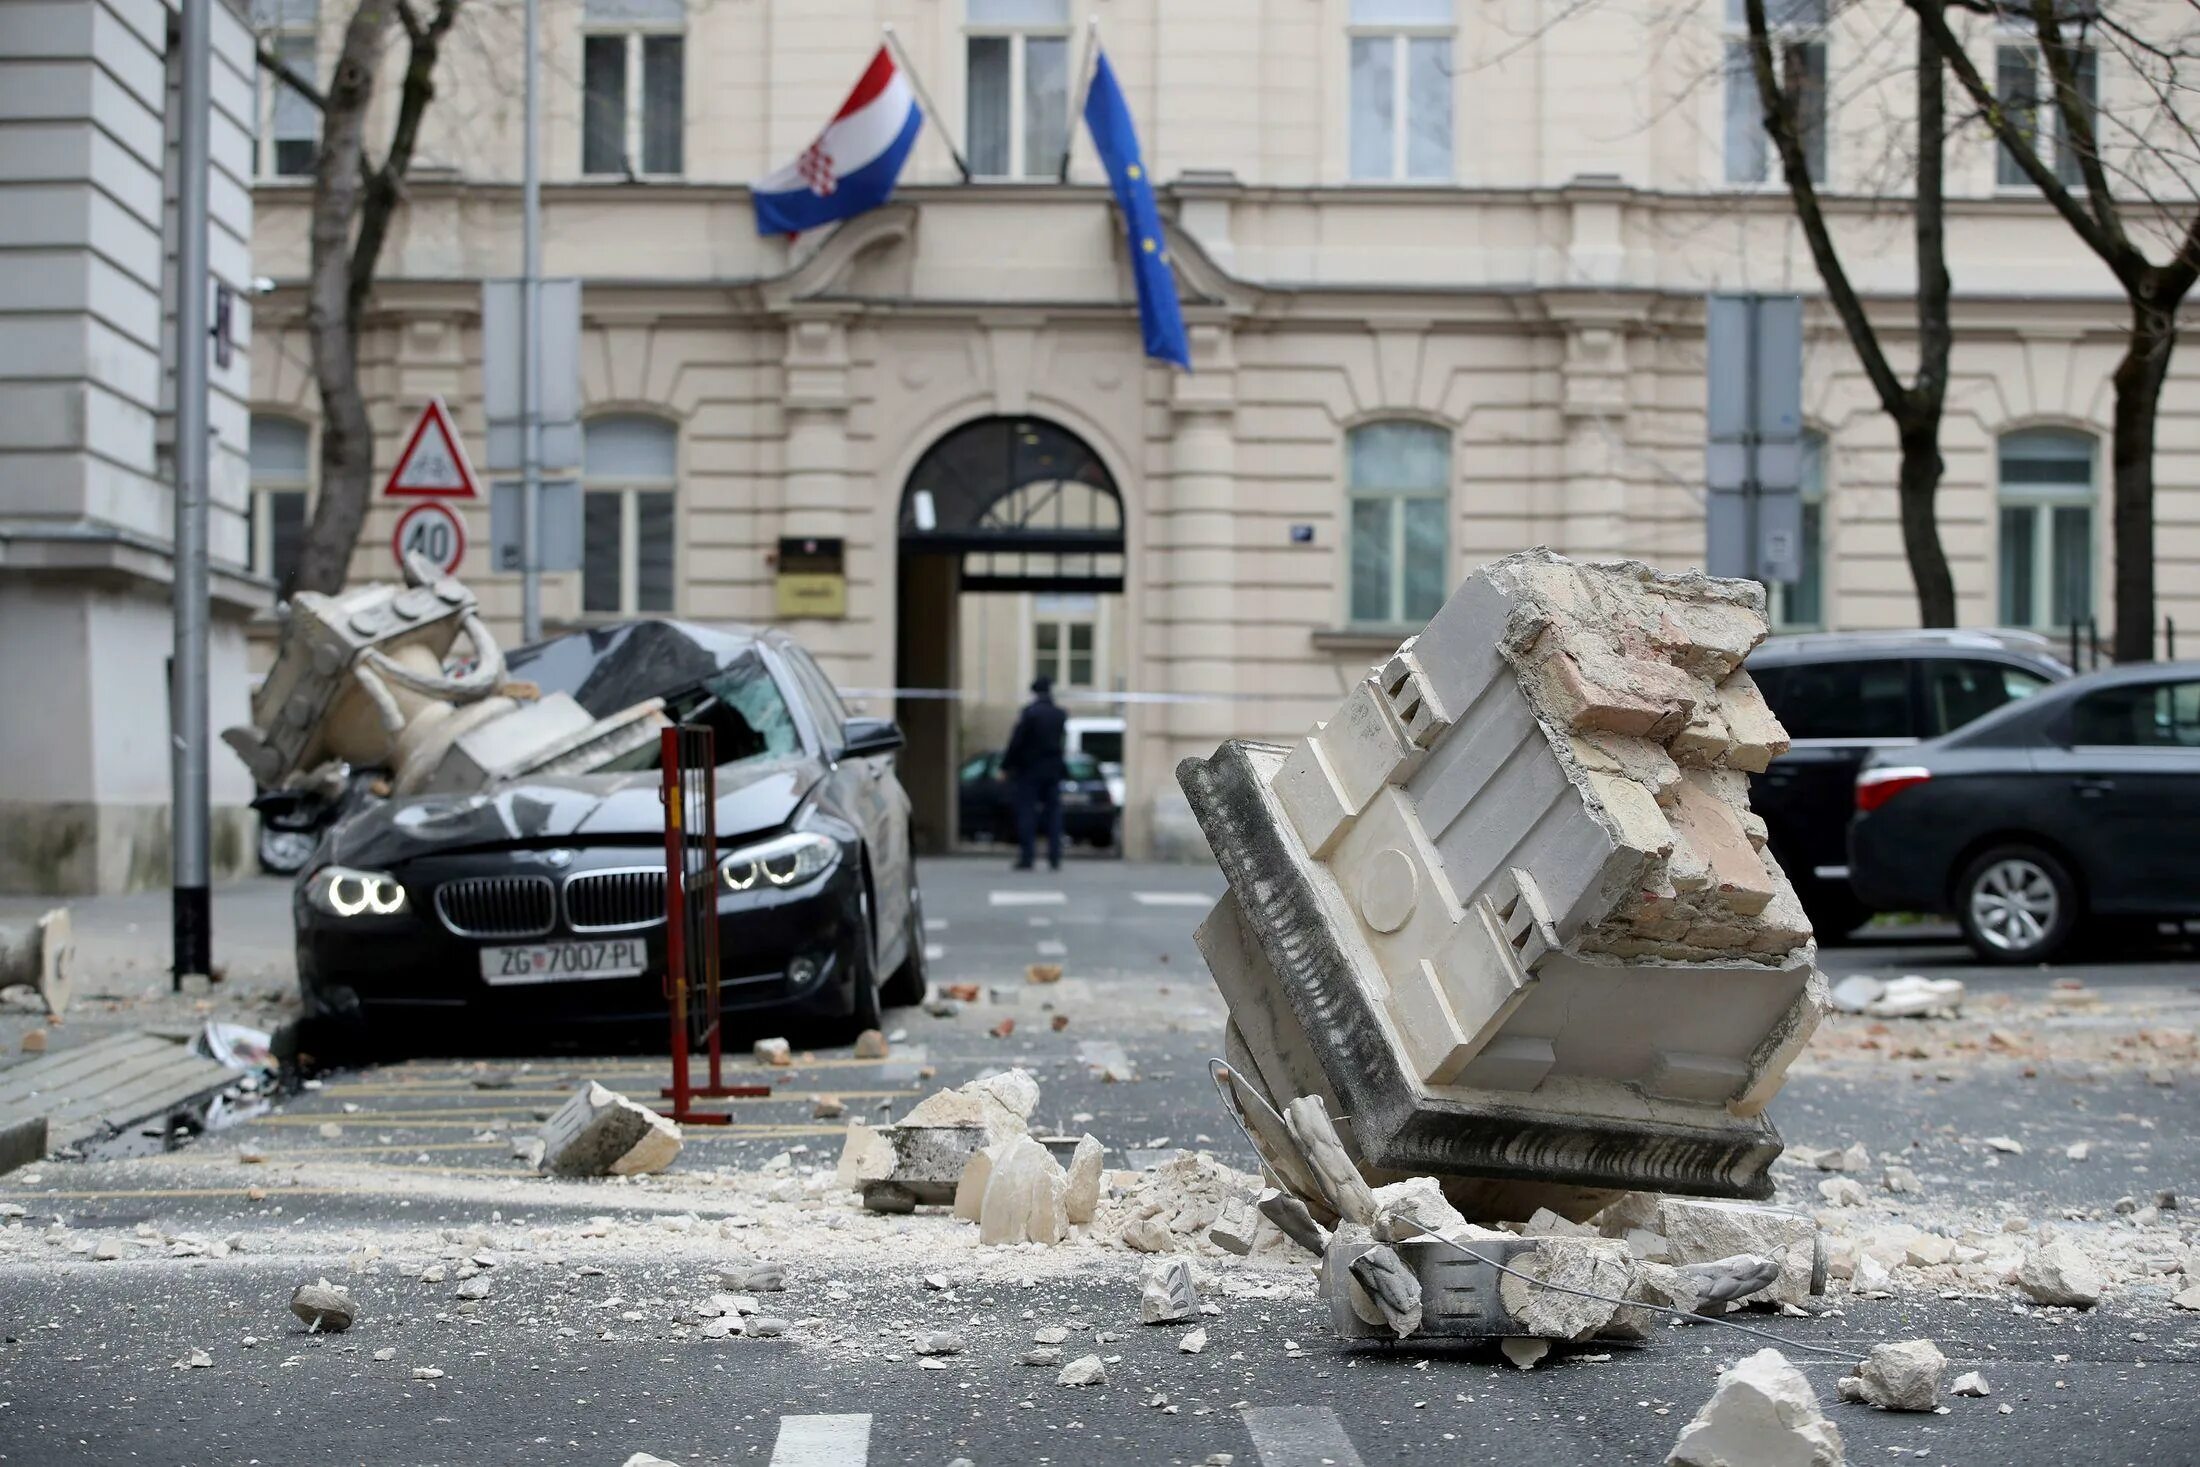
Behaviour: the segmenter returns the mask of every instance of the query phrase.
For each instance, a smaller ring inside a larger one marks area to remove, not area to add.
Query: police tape
[[[1056,690],[1052,695],[1059,705],[1108,706],[1127,704],[1179,704],[1320,701],[1304,695],[1263,693],[1187,693],[1132,691],[1080,692]],[[981,693],[955,689],[925,688],[840,688],[843,698],[875,698],[918,701],[999,701]]]

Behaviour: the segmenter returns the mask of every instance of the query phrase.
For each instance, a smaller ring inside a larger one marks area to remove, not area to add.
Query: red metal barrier
[[[669,1006],[673,1081],[660,1095],[671,1100],[670,1117],[683,1124],[728,1124],[731,1116],[722,1109],[696,1110],[694,1099],[769,1096],[770,1086],[723,1084],[717,899],[718,869],[715,826],[715,760],[713,731],[705,725],[666,726],[661,735],[662,799],[665,811],[666,964],[664,990]],[[691,1047],[707,1048],[710,1083],[696,1087],[690,1077]]]

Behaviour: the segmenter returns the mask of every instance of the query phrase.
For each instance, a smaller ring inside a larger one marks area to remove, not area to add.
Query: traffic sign
[[[445,503],[430,501],[412,505],[399,514],[391,541],[392,554],[402,570],[409,555],[423,556],[444,576],[455,574],[464,555],[467,541],[465,521],[457,509]]]
[[[463,446],[440,397],[430,397],[414,425],[382,491],[386,498],[473,499],[480,497],[477,482]]]

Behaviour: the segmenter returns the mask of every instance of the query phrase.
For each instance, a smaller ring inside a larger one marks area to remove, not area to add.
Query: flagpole
[[[917,72],[900,45],[892,24],[884,23],[882,29],[885,43],[910,81],[912,88],[927,114],[938,125],[940,133],[963,182],[971,182],[971,171],[950,133],[944,116],[932,101]]]
[[[1097,34],[1100,17],[1096,14],[1088,17],[1088,31],[1080,64],[1078,85],[1069,115],[1068,127],[1057,176],[1058,183],[1067,183],[1079,119],[1088,93],[1093,72],[1093,63],[1097,48]]]

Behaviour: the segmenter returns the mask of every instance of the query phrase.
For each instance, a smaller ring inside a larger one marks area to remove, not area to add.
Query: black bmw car
[[[305,1012],[325,1029],[324,1046],[420,1046],[465,1023],[540,1030],[664,1021],[664,816],[654,744],[609,770],[502,784],[477,794],[424,796],[373,803],[330,828],[294,889],[297,956]],[[718,912],[724,1008],[841,1020],[857,1030],[878,1025],[881,1006],[919,1003],[925,991],[924,925],[909,841],[909,803],[892,766],[903,737],[891,721],[852,717],[812,657],[783,633],[650,621],[572,633],[510,654],[508,678],[567,693],[598,718],[660,696],[674,719],[711,725],[717,753]]]
[[[2200,918],[2200,662],[2127,665],[2050,685],[1940,739],[1881,754],[1858,778],[1849,840],[1851,877],[1862,898],[1877,909],[1951,912],[1979,957],[1995,963],[2047,962],[2089,917],[2143,922]]]

